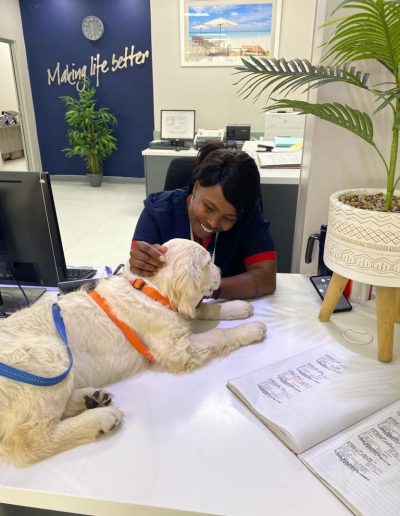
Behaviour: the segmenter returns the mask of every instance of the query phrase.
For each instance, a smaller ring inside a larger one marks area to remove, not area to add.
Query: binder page
[[[290,151],[286,151],[284,152],[258,152],[257,157],[259,164],[260,168],[283,168],[292,167],[297,168],[301,166],[302,150]]]
[[[400,377],[399,367],[380,363],[374,360],[362,357],[337,344],[328,343],[290,358],[251,372],[228,382],[228,387],[269,427],[295,452],[299,453],[332,436],[399,398],[399,389],[382,389],[382,377],[388,378],[388,370],[392,371],[391,377]]]
[[[397,401],[384,409],[299,456],[304,463],[349,506],[365,516],[397,516],[400,512],[400,401]]]

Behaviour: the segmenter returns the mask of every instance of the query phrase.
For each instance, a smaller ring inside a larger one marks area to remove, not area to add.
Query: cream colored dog
[[[84,290],[73,292],[62,297],[58,300],[74,361],[73,368],[65,380],[51,387],[41,387],[19,382],[0,376],[0,454],[21,463],[33,462],[93,440],[118,428],[124,416],[119,409],[111,405],[111,395],[99,388],[130,376],[146,368],[154,367],[175,373],[192,370],[214,357],[221,356],[242,346],[262,340],[265,335],[265,325],[260,322],[251,322],[227,329],[213,329],[200,334],[191,334],[190,318],[219,320],[244,318],[252,315],[252,305],[241,300],[222,303],[204,303],[197,307],[204,296],[209,296],[220,284],[219,270],[211,261],[209,253],[199,245],[188,240],[175,239],[167,242],[167,265],[147,282],[170,300],[176,311],[170,309],[133,287],[128,280],[135,278],[129,273],[124,276],[112,276],[99,282],[96,290],[109,304],[116,315],[133,329],[154,357],[156,362],[151,363],[134,349],[119,329]],[[51,311],[52,300],[46,300],[14,314],[0,323],[0,361],[4,363],[37,375],[49,377],[61,374],[69,366],[66,348],[56,330]]]

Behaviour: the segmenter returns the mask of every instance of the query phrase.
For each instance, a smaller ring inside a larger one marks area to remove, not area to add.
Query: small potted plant
[[[335,192],[331,195],[324,259],[327,266],[334,271],[335,286],[339,296],[349,278],[361,282],[377,286],[377,308],[379,299],[386,301],[379,303],[382,314],[387,306],[390,314],[400,297],[400,193],[395,191],[400,178],[397,172],[400,120],[400,2],[391,0],[342,0],[332,14],[336,14],[339,9],[350,9],[349,13],[326,23],[324,27],[331,26],[334,32],[324,45],[322,64],[314,65],[304,59],[291,60],[256,57],[242,59],[243,65],[237,69],[239,74],[245,74],[238,82],[241,86],[239,93],[245,97],[254,96],[258,99],[268,88],[270,93],[268,99],[274,101],[266,107],[266,111],[287,108],[298,110],[300,114],[310,114],[346,129],[369,143],[380,158],[382,179],[386,177],[386,189],[381,191],[374,189]],[[338,102],[318,103],[287,99],[286,95],[300,90],[305,91],[332,83],[347,83],[351,87],[369,91],[371,95],[371,110],[375,113],[383,109],[391,111],[391,140],[386,151],[380,150],[374,140],[374,130],[373,117],[355,108]],[[390,75],[389,81],[368,85],[369,73],[356,70],[354,63],[361,60],[367,62],[371,60],[383,66]],[[387,350],[379,353],[382,360],[390,360],[391,352]],[[331,313],[325,313],[320,319],[327,320]],[[391,340],[388,331],[385,340]]]
[[[113,133],[113,128],[117,123],[116,117],[110,113],[109,109],[102,107],[97,109],[95,100],[96,89],[91,86],[88,78],[84,78],[82,82],[82,86],[78,92],[78,97],[64,96],[60,97],[66,107],[65,120],[70,128],[67,133],[69,141],[69,147],[63,150],[67,157],[79,156],[83,158],[85,162],[88,176],[91,186],[100,186],[102,182],[103,172],[103,161],[117,149],[117,140]]]

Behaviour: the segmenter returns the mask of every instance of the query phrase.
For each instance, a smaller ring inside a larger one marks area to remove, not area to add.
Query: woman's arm
[[[144,277],[148,277],[154,275],[165,263],[165,254],[167,249],[161,245],[161,241],[159,224],[153,209],[153,203],[146,200],[145,205],[136,225],[131,246],[130,257],[129,263],[131,272]],[[157,194],[150,197],[154,198]]]
[[[269,260],[247,266],[244,273],[222,279],[220,289],[217,297],[227,299],[246,299],[259,297],[274,293],[276,286],[276,260]]]

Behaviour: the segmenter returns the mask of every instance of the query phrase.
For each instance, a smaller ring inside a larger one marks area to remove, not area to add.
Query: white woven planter
[[[342,203],[337,199],[342,195],[363,194],[373,194],[382,192],[382,189],[361,189],[335,192],[330,198],[328,225],[324,255],[324,262],[331,270],[349,279],[377,286],[400,287],[400,213],[380,212],[358,209]],[[397,190],[396,195],[400,195]]]

